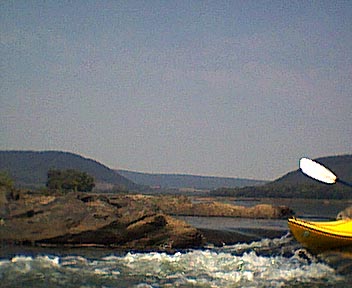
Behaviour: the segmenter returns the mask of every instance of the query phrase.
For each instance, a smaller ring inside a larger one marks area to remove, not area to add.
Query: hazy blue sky
[[[264,179],[274,179],[298,167],[298,161],[301,156],[314,157],[352,153],[352,1],[26,1],[9,1],[0,1],[0,149],[61,150],[73,152],[99,161],[110,167],[157,173],[184,173]]]

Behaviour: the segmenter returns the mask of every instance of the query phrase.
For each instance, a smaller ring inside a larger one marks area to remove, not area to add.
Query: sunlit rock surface
[[[237,217],[269,219],[279,219],[287,217],[292,214],[291,210],[284,206],[275,206],[264,204],[251,207],[238,206],[212,201],[206,201],[194,204],[190,198],[183,196],[155,196],[139,195],[71,193],[64,195],[44,195],[37,192],[27,192],[3,202],[4,213],[1,217],[0,234],[0,239],[2,243],[48,246],[87,246],[108,247],[126,250],[144,250],[172,251],[177,249],[199,248],[213,238],[219,243],[226,242],[226,238],[230,237],[232,243],[236,242],[237,235],[231,235],[200,231],[183,221],[175,218],[175,216],[184,215],[215,217]],[[238,241],[244,240],[240,237]]]
[[[63,196],[22,195],[18,200],[7,203],[7,215],[2,218],[2,223],[0,227],[0,240],[4,243],[31,244],[42,245],[105,246],[137,250],[163,250],[201,246],[203,240],[200,232],[183,221],[177,220],[160,212],[157,206],[146,197],[136,195],[126,196],[102,195],[78,193],[70,193]]]

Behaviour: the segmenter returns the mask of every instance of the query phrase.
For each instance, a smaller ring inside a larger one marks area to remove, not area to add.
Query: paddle
[[[352,187],[352,184],[347,182],[340,179],[332,172],[328,169],[322,165],[310,159],[306,158],[302,158],[301,160],[300,158],[300,168],[304,174],[305,174],[312,178],[325,183],[330,184],[334,184],[337,182],[347,186]]]

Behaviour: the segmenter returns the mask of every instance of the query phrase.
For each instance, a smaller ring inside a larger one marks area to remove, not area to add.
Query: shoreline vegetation
[[[303,184],[287,183],[274,182],[263,185],[239,188],[220,188],[210,191],[209,195],[215,197],[260,198],[276,198],[299,199],[313,199],[331,200],[333,199],[338,200],[347,199],[345,200],[351,199],[352,191],[351,187],[345,187],[341,185],[335,185],[335,186],[317,183],[307,183]]]

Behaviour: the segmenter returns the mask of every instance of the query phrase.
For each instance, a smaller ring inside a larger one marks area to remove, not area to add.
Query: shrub
[[[46,185],[48,189],[57,190],[63,190],[67,192],[69,191],[90,192],[95,187],[94,178],[85,172],[81,172],[73,169],[63,170],[55,170],[53,169],[48,171],[48,179]]]

